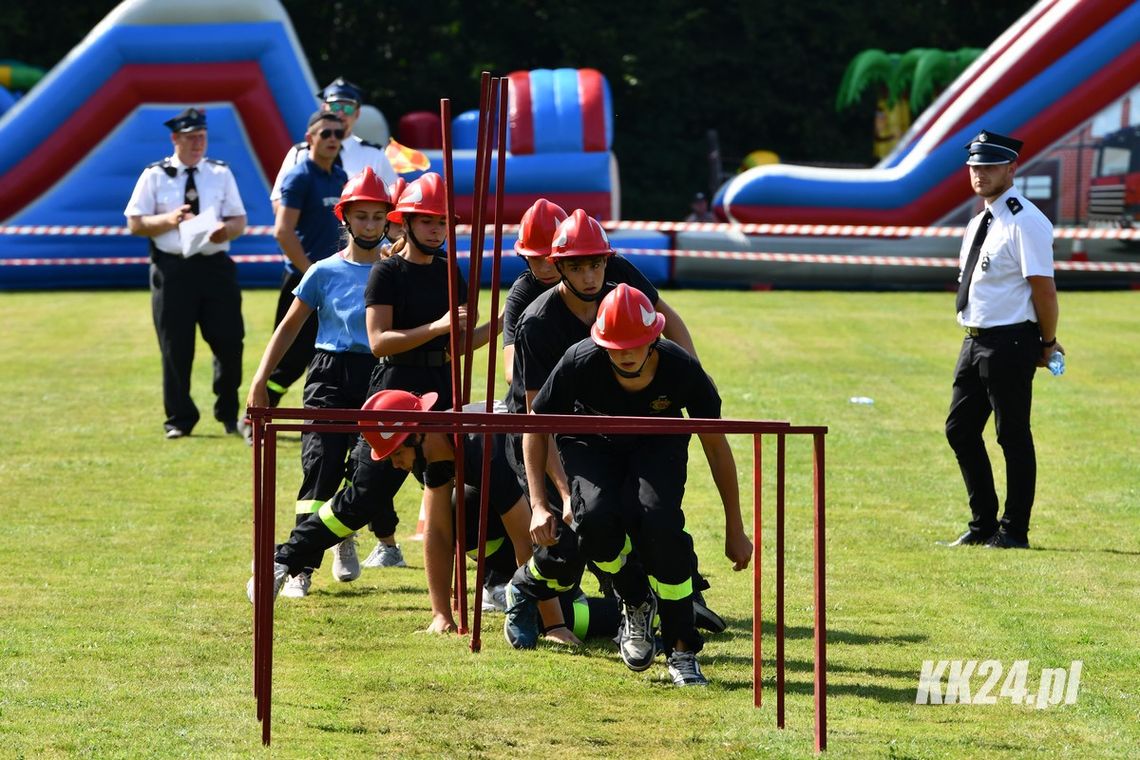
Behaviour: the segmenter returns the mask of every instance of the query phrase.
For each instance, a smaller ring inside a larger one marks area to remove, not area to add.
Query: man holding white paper
[[[125,210],[130,232],[150,239],[150,282],[153,318],[162,357],[166,439],[178,439],[190,434],[200,417],[190,394],[191,374],[198,326],[214,357],[214,416],[229,434],[244,433],[238,419],[238,391],[241,381],[244,328],[241,311],[241,294],[234,263],[227,254],[229,242],[243,233],[247,216],[231,171],[224,162],[206,158],[207,137],[205,112],[190,107],[163,124],[170,129],[174,154],[144,168]]]

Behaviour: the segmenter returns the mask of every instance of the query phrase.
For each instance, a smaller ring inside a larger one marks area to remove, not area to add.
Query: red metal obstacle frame
[[[372,423],[381,428],[415,423],[417,432],[450,434],[553,433],[661,434],[696,433],[751,434],[754,440],[753,525],[756,557],[753,566],[753,662],[754,706],[761,706],[761,548],[762,544],[761,497],[761,436],[777,436],[776,485],[776,656],[777,726],[784,729],[784,521],[785,443],[787,435],[809,435],[813,438],[814,586],[814,742],[816,753],[826,749],[825,502],[825,426],[793,426],[786,422],[718,419],[611,417],[551,415],[527,415],[457,412],[400,412],[386,411],[252,408],[253,438],[254,571],[253,678],[257,717],[262,723],[262,744],[270,744],[273,628],[273,563],[276,502],[276,448],[278,432],[358,432]],[[486,511],[481,509],[479,554],[483,553]],[[474,611],[480,610],[481,583],[475,583]],[[461,547],[457,552],[457,568],[461,568],[465,555]],[[472,632],[473,640],[479,636],[478,624]],[[276,419],[300,421],[277,423]]]

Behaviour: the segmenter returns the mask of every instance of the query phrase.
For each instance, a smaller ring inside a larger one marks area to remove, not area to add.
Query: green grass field
[[[520,654],[502,641],[500,615],[485,616],[484,652],[472,655],[464,638],[423,636],[428,610],[419,545],[404,539],[408,570],[368,570],[358,582],[338,585],[323,568],[307,601],[280,599],[276,607],[273,746],[262,749],[251,686],[251,609],[244,592],[251,552],[250,449],[209,420],[209,351],[200,343],[194,390],[205,421],[185,441],[163,441],[159,363],[146,292],[0,294],[0,392],[10,406],[0,420],[4,579],[0,586],[0,758],[125,757],[804,757],[812,755],[810,462],[807,441],[792,441],[788,451],[788,728],[774,727],[773,532],[764,534],[765,706],[754,710],[751,697],[751,573],[732,573],[723,555],[720,507],[698,447],[693,450],[686,510],[711,588],[707,599],[731,622],[728,632],[710,638],[701,661],[712,684],[707,690],[672,689],[662,663],[639,675],[624,668],[611,644],[593,643],[575,654],[547,646]],[[1038,374],[1034,409],[1040,475],[1030,551],[950,550],[935,544],[958,534],[968,518],[963,485],[942,431],[959,339],[949,294],[681,292],[664,293],[690,324],[703,361],[719,383],[726,416],[828,425],[829,754],[838,757],[988,758],[1135,757],[1140,745],[1140,517],[1140,400],[1140,292],[1062,293],[1061,337],[1070,367],[1062,378]],[[994,704],[915,705],[919,673],[925,660],[1028,661],[1028,691],[1035,694],[1040,671],[1084,662],[1077,701],[1037,710],[1002,697]],[[251,375],[270,332],[274,291],[247,292],[246,378]],[[279,525],[289,525],[299,472],[297,438],[286,438],[280,451]],[[415,526],[419,497],[408,482],[400,501],[401,537]],[[750,440],[733,439],[746,495],[751,477]],[[871,406],[849,404],[852,395],[874,398]]]

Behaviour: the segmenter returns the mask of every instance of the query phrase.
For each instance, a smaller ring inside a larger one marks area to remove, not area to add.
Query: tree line
[[[994,4],[973,0],[887,0],[872,4],[845,4],[823,1],[728,0],[715,4],[662,0],[652,3],[616,3],[611,0],[531,0],[339,1],[282,0],[319,84],[343,75],[361,85],[395,130],[400,115],[415,110],[438,111],[439,97],[451,97],[453,114],[478,106],[478,74],[538,68],[593,67],[607,76],[614,99],[614,147],[621,169],[623,216],[630,219],[678,219],[685,215],[691,194],[708,186],[708,130],[717,131],[723,168],[731,174],[746,154],[759,148],[774,151],[787,163],[871,165],[875,98],[837,113],[835,101],[845,69],[856,54],[869,47],[886,49],[986,47],[1032,5],[1028,0]],[[0,57],[50,69],[118,3],[105,0],[64,3],[65,11],[48,14],[30,0],[13,0],[0,15]]]

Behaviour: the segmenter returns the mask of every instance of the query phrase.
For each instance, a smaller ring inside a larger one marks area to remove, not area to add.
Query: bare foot
[[[560,626],[551,630],[544,634],[544,638],[549,641],[571,647],[578,647],[583,644],[566,626]]]

